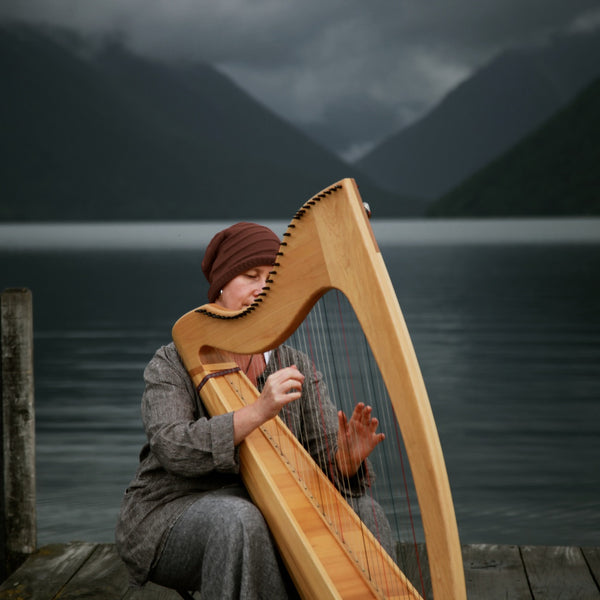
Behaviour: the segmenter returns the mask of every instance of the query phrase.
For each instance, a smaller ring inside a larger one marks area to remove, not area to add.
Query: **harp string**
[[[375,472],[383,475],[377,481],[384,484],[390,508],[385,511],[395,533],[397,543],[411,539],[413,550],[413,584],[420,588],[422,596],[426,597],[425,584],[423,572],[424,568],[421,562],[416,532],[416,526],[410,496],[415,494],[409,471],[406,467],[405,456],[398,420],[394,411],[384,382],[371,352],[369,344],[356,319],[350,325],[353,337],[360,352],[357,364],[361,371],[360,380],[363,384],[363,397],[374,400],[375,415],[380,421],[381,429],[386,435],[386,439],[380,446],[380,451],[371,455],[370,459],[374,464]],[[346,314],[355,316],[346,297],[336,291],[338,305],[345,303],[345,307],[339,309],[341,315]],[[400,516],[405,511],[407,518]],[[401,567],[406,570],[406,565],[402,564]],[[397,555],[397,562],[402,562]],[[403,490],[404,496],[399,497]],[[390,452],[394,447],[396,452]],[[349,348],[349,344],[344,345]]]
[[[346,298],[336,289],[334,293],[340,323],[339,334],[342,341],[338,345],[343,350],[346,361],[349,385],[351,392],[352,402],[348,410],[359,401],[363,401],[367,405],[372,405],[374,409],[374,415],[380,422],[379,431],[387,432],[393,423],[397,427],[397,422],[389,401],[383,380],[378,374],[378,369],[373,359],[366,339],[356,320],[350,319],[355,316]],[[375,452],[368,458],[378,476],[379,481],[387,482],[390,499],[395,500],[392,492],[389,461],[384,461],[382,452]],[[367,471],[367,493],[371,503],[372,516],[375,527],[374,533],[377,539],[381,539],[380,527],[375,508],[375,498],[370,471]],[[402,539],[396,510],[388,517],[393,530],[396,544]],[[357,349],[356,358],[354,362],[350,355],[351,348]],[[394,560],[398,562],[397,551],[393,556]],[[381,560],[381,556],[373,558]],[[345,319],[344,315],[350,318]]]
[[[345,381],[345,385],[340,387],[340,403],[336,402],[335,397],[331,399],[338,408],[344,403],[343,409],[349,419],[351,416],[351,412],[358,401],[369,397],[365,395],[359,397],[353,369],[350,358],[349,344],[340,297],[340,292],[336,290],[332,293],[336,301],[335,303],[321,302],[323,317],[319,323],[319,328],[322,333],[324,348],[323,354],[327,367],[328,376],[326,381]],[[382,561],[382,556],[373,552],[365,553],[365,560],[367,565]],[[372,532],[378,540],[382,538],[379,529],[379,525],[374,509],[373,511],[373,520],[375,527]],[[371,501],[371,506],[373,510],[374,503],[369,480],[370,474],[367,469],[366,475],[368,484],[367,494]],[[340,367],[334,363],[337,355],[343,356]],[[344,477],[344,486],[350,489],[350,477]],[[344,379],[339,377],[339,373],[345,371],[347,375]],[[356,438],[350,440],[350,445],[357,442]],[[337,330],[337,340],[332,334]],[[339,327],[334,326],[335,322],[339,322]],[[327,337],[328,343],[324,344]],[[367,528],[362,524],[363,529]]]
[[[369,485],[366,490],[371,502],[375,525],[374,536],[380,538],[375,511],[375,501],[379,500],[388,516],[393,532],[394,542],[413,540],[415,558],[410,562],[417,563],[418,583],[423,591],[425,587],[420,563],[413,515],[409,504],[401,508],[401,504],[410,502],[410,483],[404,464],[398,424],[384,385],[366,339],[345,296],[338,290],[329,293],[317,303],[303,324],[286,342],[310,358],[316,372],[322,373],[322,383],[315,388],[315,397],[309,399],[323,411],[321,393],[328,393],[337,410],[342,409],[349,419],[356,403],[360,401],[373,406],[373,413],[380,422],[379,431],[386,433],[386,438],[368,458],[377,476],[374,485]],[[319,443],[321,448],[328,448],[326,472],[331,473],[335,472],[332,440],[326,439],[327,433],[322,431],[323,438]],[[381,554],[354,549],[360,555],[360,560],[369,572],[372,565],[383,560]],[[336,514],[326,514],[326,518],[332,522],[342,541],[347,524]],[[335,506],[337,499],[320,496],[329,492],[321,490],[315,492],[321,507]],[[292,414],[289,410],[283,410],[282,419],[295,432],[301,431],[299,425],[290,421]],[[342,487],[350,488],[350,477],[342,479]],[[387,582],[377,582],[378,587],[386,590]],[[408,524],[404,523],[403,515],[407,515]],[[394,440],[397,456],[393,456]],[[383,502],[378,497],[383,493],[385,497]],[[399,555],[391,556],[398,562]],[[385,446],[391,449],[383,451]]]
[[[305,375],[321,383],[333,372],[330,363],[330,357],[321,342],[323,336],[318,332],[324,329],[321,307],[317,305],[312,315],[311,322],[307,321],[288,343],[309,358],[313,366],[313,371]],[[322,394],[326,393],[326,384],[322,383],[314,386],[306,386],[312,395],[307,398],[308,403],[317,408],[323,426],[319,432],[320,439],[316,442],[321,458],[321,468],[314,463],[313,469],[322,468],[333,481],[336,477],[335,460],[334,455],[335,441],[324,427],[326,421],[324,404]],[[339,497],[333,494],[329,488],[313,490],[317,503],[321,510],[321,513],[335,530],[342,541],[344,541],[344,533],[347,527],[339,507]],[[307,441],[302,438],[302,429],[298,423],[295,431],[300,434],[300,442],[309,450]],[[289,410],[284,410],[284,422],[290,423]]]
[[[324,357],[316,354],[322,354],[319,347],[315,346],[313,338],[318,341],[321,336],[313,334],[318,330],[319,309],[317,308],[312,316],[316,323],[312,328],[309,321],[305,321],[303,328],[294,336],[296,342],[295,347],[311,360],[312,366],[312,372],[304,374],[318,383],[313,386],[307,386],[309,391],[308,403],[317,410],[321,423],[321,429],[317,430],[318,437],[317,444],[320,466],[314,465],[315,469],[322,468],[332,481],[336,478],[333,461],[333,442],[325,428],[325,419],[322,393],[326,392],[323,385],[319,383],[320,377],[317,367],[318,363],[325,364]],[[339,510],[336,510],[337,499],[328,488],[315,490],[317,501],[321,509],[322,514],[343,538],[344,527]],[[310,452],[307,441],[302,438],[302,429],[298,425],[298,430],[301,434],[300,440]],[[326,512],[326,507],[333,507],[333,511]]]
[[[388,512],[393,519],[395,528],[399,540],[412,539],[416,549],[417,543],[414,520],[410,501],[409,488],[409,480],[404,463],[404,454],[398,422],[392,408],[387,391],[381,377],[377,377],[377,369],[372,357],[366,338],[363,334],[360,338],[360,347],[361,353],[357,364],[365,365],[364,378],[365,386],[364,393],[366,398],[380,399],[377,403],[377,416],[380,421],[382,430],[386,433],[388,447],[395,444],[397,461],[385,460],[385,453],[379,453],[371,460],[377,460],[376,472],[385,474],[379,480],[386,484],[387,496],[391,508]],[[399,467],[401,473],[400,482],[402,486],[398,488],[394,487],[394,471]],[[399,516],[403,509],[407,512],[408,518],[405,523],[401,523]],[[399,489],[404,491],[403,502],[398,497]]]
[[[322,386],[324,390],[327,386],[326,382],[339,382],[338,369],[334,363],[338,352],[331,352],[331,345],[327,343],[328,333],[332,331],[331,323],[336,322],[328,317],[327,302],[319,302],[313,313],[313,319],[305,321],[304,328],[308,345],[309,358],[315,367],[324,374]],[[327,459],[331,478],[341,481],[341,488],[350,489],[350,477],[340,473],[335,464],[335,451],[337,444],[333,445],[333,440],[325,440]],[[360,560],[371,577],[373,571],[372,567],[375,561],[379,561],[381,557],[365,551],[364,542],[362,546],[355,549],[356,554],[360,556]],[[345,540],[345,532],[350,526],[341,516],[342,512],[338,510],[335,516],[338,520],[338,530],[342,540]],[[338,395],[342,398],[349,398],[353,396],[352,389],[352,379],[348,378],[345,386],[341,386]],[[318,402],[322,415],[324,411],[323,401],[320,395],[321,387],[317,385]],[[387,582],[377,581],[377,587],[390,590]],[[340,403],[336,401],[334,393],[331,399],[336,408],[340,408]],[[364,535],[364,526],[361,522],[361,527]],[[353,440],[349,440],[351,445]]]
[[[315,315],[315,329],[319,334],[315,336],[318,341],[318,356],[310,356],[316,364],[323,365],[324,377],[324,382],[340,382],[339,367],[336,363],[337,352],[332,351],[331,334],[336,328],[332,326],[337,320],[342,323],[340,314],[334,315],[331,319],[327,301],[319,302]],[[371,566],[381,560],[381,555],[377,556],[374,552],[366,552],[364,543],[361,549],[357,549],[368,572],[372,572]],[[345,379],[346,385],[340,387],[338,394],[341,398],[351,399],[356,397],[353,388],[352,376]],[[340,474],[334,464],[332,469],[342,483],[342,488],[351,489],[351,477]],[[339,354],[347,354],[343,349],[343,337],[336,342],[341,351]],[[332,393],[332,401],[336,408],[340,409],[340,402],[336,401],[335,393]],[[340,530],[343,537],[345,528],[350,524],[341,522]],[[378,586],[384,589],[388,587],[386,582],[377,582]],[[335,463],[335,455],[331,454],[329,458],[331,462]],[[365,525],[361,522],[364,539]],[[357,440],[350,440],[351,445]],[[338,333],[342,330],[338,327]],[[306,323],[309,329],[310,324]]]

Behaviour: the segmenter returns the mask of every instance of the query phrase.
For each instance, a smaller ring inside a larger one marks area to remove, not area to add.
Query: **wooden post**
[[[1,361],[0,384],[2,447],[0,453],[0,464],[2,468],[0,503],[0,512],[2,540],[0,551],[0,582],[15,570],[36,547],[35,433],[33,363],[32,293],[26,289],[6,289],[0,296],[0,339]]]

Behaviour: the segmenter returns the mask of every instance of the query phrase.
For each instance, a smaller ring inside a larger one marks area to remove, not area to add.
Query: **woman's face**
[[[215,303],[228,309],[235,310],[240,310],[249,306],[254,302],[266,284],[269,274],[273,267],[269,265],[265,265],[252,268],[237,276],[231,280],[223,287],[222,292],[216,300]]]

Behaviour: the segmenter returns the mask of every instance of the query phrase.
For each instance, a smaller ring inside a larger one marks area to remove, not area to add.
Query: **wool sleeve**
[[[186,477],[199,477],[213,472],[226,473],[237,473],[239,469],[238,454],[233,441],[233,413],[225,414],[209,418],[187,373],[173,345],[159,349],[144,371],[145,389],[142,400],[142,417],[150,449],[164,469],[170,473]]]

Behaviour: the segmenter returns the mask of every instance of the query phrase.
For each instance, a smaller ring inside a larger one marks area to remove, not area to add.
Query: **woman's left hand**
[[[363,461],[369,456],[376,446],[385,439],[385,434],[376,432],[379,422],[377,418],[372,417],[372,408],[361,402],[356,405],[349,421],[343,411],[338,411],[338,450],[336,454],[336,461],[339,471],[348,477],[355,474]]]

